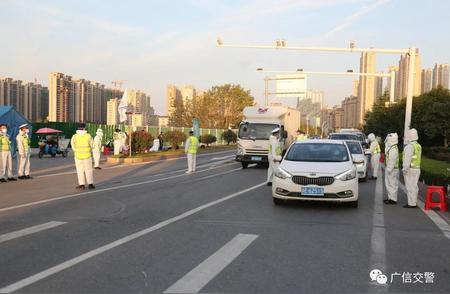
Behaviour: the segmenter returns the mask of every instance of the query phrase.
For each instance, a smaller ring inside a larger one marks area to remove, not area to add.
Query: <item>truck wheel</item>
[[[242,166],[243,169],[247,169],[249,164],[247,163],[249,162],[241,162]]]

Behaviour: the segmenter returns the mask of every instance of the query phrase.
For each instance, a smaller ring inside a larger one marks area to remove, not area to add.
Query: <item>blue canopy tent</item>
[[[19,126],[23,124],[28,124],[30,131],[30,137],[32,132],[32,127],[31,122],[28,121],[21,113],[17,112],[13,106],[0,106],[0,124],[7,124],[8,128],[8,134],[10,137],[12,144],[12,156],[15,157],[16,155],[16,137],[19,131]]]

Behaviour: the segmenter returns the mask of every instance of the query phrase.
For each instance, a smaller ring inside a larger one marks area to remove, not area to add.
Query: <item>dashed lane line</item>
[[[190,210],[152,226],[127,236],[102,246],[52,267],[26,278],[4,287],[0,289],[0,293],[10,293],[18,290],[35,283],[46,278],[71,267],[98,255],[136,239],[144,236],[150,233],[163,228],[173,223],[177,222],[195,214],[208,208],[234,198],[261,187],[267,183],[263,182],[240,191],[223,197],[214,201],[202,205]]]
[[[54,221],[53,221],[41,224],[27,228],[20,230],[0,235],[0,243],[18,238],[22,237],[49,229],[66,224],[66,222]]]
[[[3,208],[0,208],[0,212],[3,212],[18,209],[20,208],[33,206],[42,204],[61,200],[75,197],[84,196],[97,193],[113,190],[123,189],[126,188],[143,185],[156,182],[177,178],[185,176],[192,176],[192,174],[186,174],[182,173],[184,174],[177,175],[161,178],[133,183],[116,186],[105,188],[91,190],[84,192],[61,196],[49,199],[41,200],[22,204]],[[222,165],[220,166],[212,167],[202,170],[196,172],[196,174],[224,167],[235,164],[234,162],[229,164]]]
[[[259,235],[247,234],[238,234],[215,253],[209,257],[167,289],[164,293],[197,293],[222,271],[248,247]]]

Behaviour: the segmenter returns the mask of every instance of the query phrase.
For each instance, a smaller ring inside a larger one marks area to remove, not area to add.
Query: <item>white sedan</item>
[[[356,166],[359,180],[365,182],[367,181],[367,175],[368,161],[363,148],[360,142],[361,141],[351,141],[347,140],[346,143],[352,156]]]
[[[282,203],[286,200],[301,200],[335,202],[346,202],[353,207],[358,207],[358,181],[357,170],[347,146],[344,141],[330,140],[309,140],[293,143],[288,150],[279,167],[275,172],[272,188],[273,202],[277,205]]]

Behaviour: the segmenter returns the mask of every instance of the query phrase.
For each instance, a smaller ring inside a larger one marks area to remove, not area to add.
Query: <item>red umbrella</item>
[[[36,134],[47,134],[62,133],[62,131],[50,128],[42,128],[38,130],[37,129]]]

